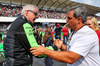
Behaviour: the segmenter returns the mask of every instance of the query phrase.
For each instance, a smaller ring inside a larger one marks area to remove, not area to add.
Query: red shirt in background
[[[100,55],[100,30],[97,30],[96,32],[98,36],[99,40],[99,57]]]
[[[67,36],[68,34],[68,28],[64,28],[62,29],[63,35],[63,36]]]

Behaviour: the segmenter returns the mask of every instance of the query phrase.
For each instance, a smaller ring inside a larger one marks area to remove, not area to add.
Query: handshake
[[[48,57],[47,56],[45,53],[46,50],[55,50],[56,51],[62,47],[63,43],[61,40],[57,39],[54,41],[54,46],[52,47],[53,46],[45,47],[37,44],[31,45],[30,52],[35,56],[38,58],[44,57]]]

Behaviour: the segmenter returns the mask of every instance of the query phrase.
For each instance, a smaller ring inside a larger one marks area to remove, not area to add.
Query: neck
[[[75,29],[74,30],[74,31],[78,31],[80,29],[84,26],[86,25],[84,24],[83,24],[79,26]]]

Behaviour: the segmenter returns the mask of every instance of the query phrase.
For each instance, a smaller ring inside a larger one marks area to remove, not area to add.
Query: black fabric
[[[17,31],[17,35],[23,47],[25,48],[29,55],[31,59],[31,65],[33,61],[32,54],[31,54],[29,49],[31,48],[31,47],[28,40],[27,39],[26,35],[24,31],[23,26],[24,23],[22,23],[18,29]],[[24,38],[24,39],[23,40],[23,38]]]
[[[21,29],[22,31],[24,30],[21,28],[22,29],[18,28],[22,26],[21,25],[27,22],[29,23],[25,17],[23,16],[21,16],[19,17],[13,22],[12,23],[9,27],[8,29],[7,27],[7,29],[4,36],[5,36],[4,39],[4,45],[3,43],[4,47],[4,52],[6,60],[4,64],[4,66],[25,66],[23,65],[29,66],[31,63],[31,58],[27,56],[29,55],[27,54],[31,54],[27,51],[26,50],[25,46],[24,48],[23,46],[20,39],[18,38],[18,34],[17,29],[20,33]],[[19,37],[22,39],[24,39],[25,38],[25,41],[21,40],[24,42],[22,43],[26,43],[25,44],[29,50],[30,45],[28,45],[29,43],[27,39],[27,38],[24,37],[26,37],[25,34]]]
[[[47,39],[44,44],[45,44],[45,47],[53,46],[52,38],[51,34]]]
[[[47,42],[49,38],[47,38],[47,39],[44,44],[45,44],[45,47],[49,47],[47,46]]]
[[[38,40],[39,37],[38,30],[36,30],[36,33],[34,33],[35,38],[38,44],[39,38]]]
[[[55,45],[54,44],[53,49],[57,51],[58,49],[59,48]]]
[[[42,32],[41,34],[38,38],[38,44],[41,45],[42,45]]]
[[[55,30],[56,35],[61,35],[61,31],[62,27],[57,27]]]
[[[23,25],[25,23],[21,24],[17,31],[17,35],[22,44],[22,45],[26,45],[24,46],[26,50],[30,53],[29,49],[31,48],[31,47],[28,40],[24,31],[23,26]]]

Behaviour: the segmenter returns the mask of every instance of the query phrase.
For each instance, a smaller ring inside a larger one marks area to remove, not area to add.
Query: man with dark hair
[[[41,46],[39,47],[35,47],[30,49],[32,54],[35,56],[42,55],[43,55],[43,54],[48,56],[54,59],[55,60],[62,62],[68,63],[67,66],[100,66],[99,48],[99,44],[98,37],[94,30],[91,29],[83,23],[86,21],[87,17],[87,11],[85,7],[81,5],[76,5],[78,6],[71,7],[68,11],[68,13],[66,21],[69,28],[73,29],[73,31],[69,38],[68,43],[67,41],[67,45],[63,45],[63,42],[60,40],[59,39],[55,40],[54,45],[55,45],[59,48],[57,49],[61,49],[63,51],[53,51],[45,48]]]
[[[59,23],[57,23],[57,27],[55,29],[55,39],[60,39],[61,41],[61,30],[66,27],[67,24],[66,24],[62,27],[61,28]]]
[[[59,23],[57,23],[57,25],[55,29],[55,39],[60,39],[61,41],[61,32],[62,26],[61,28]]]

